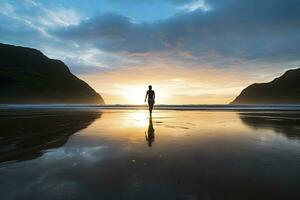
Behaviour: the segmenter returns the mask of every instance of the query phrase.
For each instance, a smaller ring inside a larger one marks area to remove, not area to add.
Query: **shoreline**
[[[248,105],[232,105],[230,104],[206,105],[161,105],[163,104],[154,106],[154,110],[167,110],[190,111],[300,111],[300,104],[284,104],[286,105],[276,104]],[[0,109],[88,109],[111,110],[148,110],[148,105],[103,105],[81,104],[0,104]]]

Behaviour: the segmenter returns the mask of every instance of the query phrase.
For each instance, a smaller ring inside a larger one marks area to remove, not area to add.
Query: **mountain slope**
[[[242,91],[238,97],[236,97],[232,104],[295,104],[300,103],[300,68],[298,69],[289,70],[279,77],[268,83],[254,84],[249,86]]]
[[[92,103],[103,104],[104,102],[101,96],[92,89],[89,85],[72,74],[64,63],[58,60],[49,59],[39,51],[35,49],[2,44],[0,44],[0,103]]]

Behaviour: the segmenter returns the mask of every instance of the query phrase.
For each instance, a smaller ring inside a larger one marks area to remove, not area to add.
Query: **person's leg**
[[[149,106],[150,117],[151,115],[152,117],[153,104],[154,103],[150,103]]]
[[[148,101],[148,107],[150,115],[151,115],[151,104],[149,100]]]

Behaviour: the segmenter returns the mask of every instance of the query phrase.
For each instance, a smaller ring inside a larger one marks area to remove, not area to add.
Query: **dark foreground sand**
[[[0,117],[0,188],[1,200],[16,199],[160,199],[300,199],[300,111],[190,111],[156,110],[151,121],[145,110],[57,109],[36,109],[10,110],[1,110]]]

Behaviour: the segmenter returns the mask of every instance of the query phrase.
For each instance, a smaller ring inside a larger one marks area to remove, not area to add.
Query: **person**
[[[152,91],[152,86],[150,85],[148,86],[149,90],[146,92],[145,103],[148,97],[148,103],[150,116],[152,116],[152,112],[155,101],[155,93],[153,89]]]

